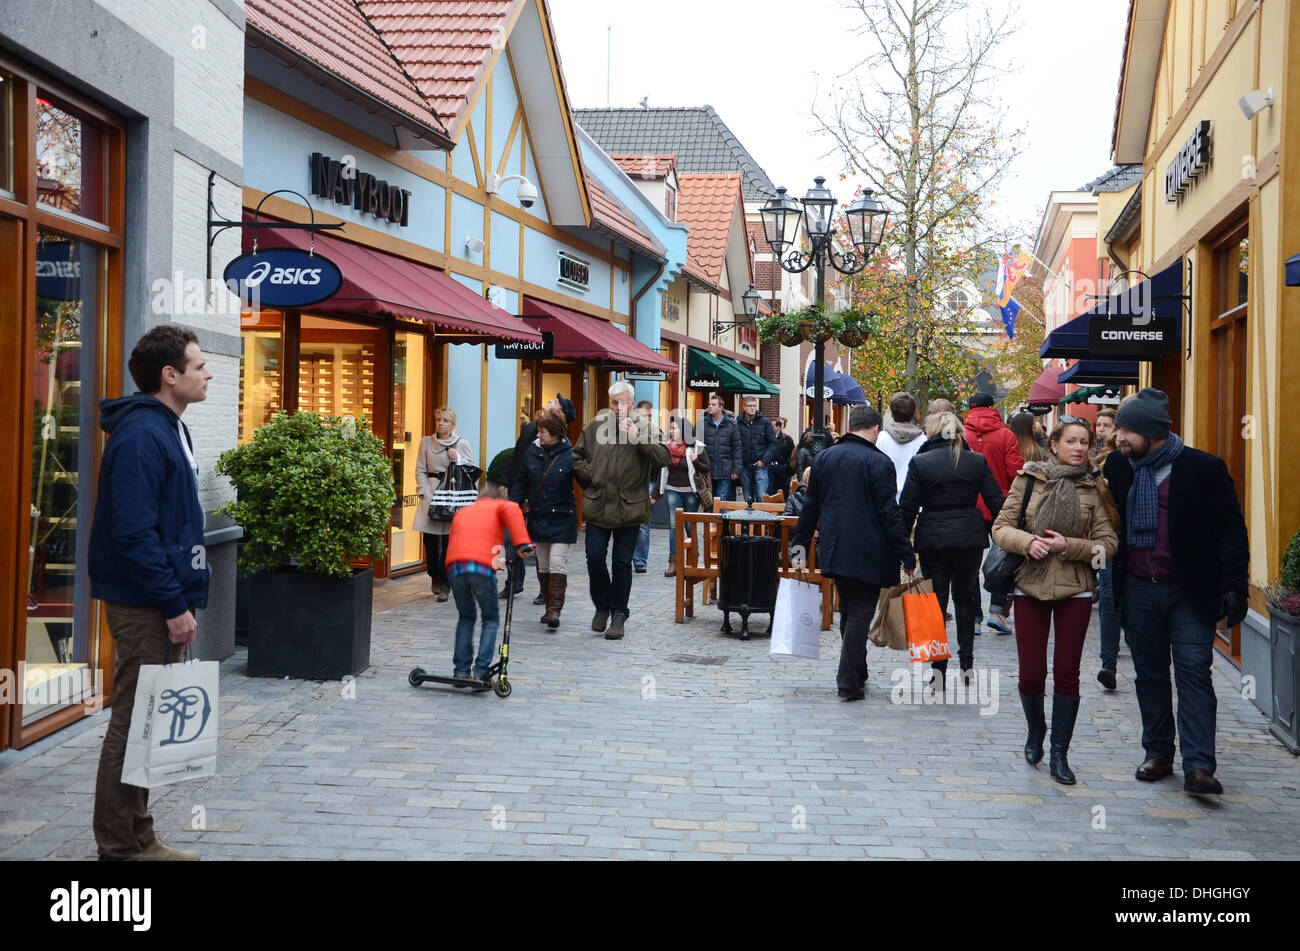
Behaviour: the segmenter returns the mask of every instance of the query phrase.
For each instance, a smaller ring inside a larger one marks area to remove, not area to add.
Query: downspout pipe
[[[630,335],[635,338],[637,326],[637,309],[639,301],[659,280],[666,269],[666,262],[660,262],[656,272],[631,298],[629,310],[629,327]]]

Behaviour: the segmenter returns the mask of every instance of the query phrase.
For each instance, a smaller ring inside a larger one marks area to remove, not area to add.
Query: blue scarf
[[[1184,444],[1177,434],[1171,433],[1167,440],[1156,450],[1139,459],[1128,459],[1134,471],[1134,481],[1127,498],[1127,544],[1130,549],[1150,549],[1154,547],[1159,516],[1159,500],[1155,472],[1174,461],[1183,450]]]

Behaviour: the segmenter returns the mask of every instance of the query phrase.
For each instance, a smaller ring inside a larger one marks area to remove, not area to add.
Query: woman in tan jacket
[[[1015,617],[1021,702],[1029,725],[1024,757],[1032,766],[1041,761],[1046,728],[1044,705],[1049,630],[1054,620],[1056,637],[1053,658],[1054,690],[1049,769],[1054,780],[1071,786],[1076,781],[1066,758],[1080,704],[1079,675],[1085,635],[1092,611],[1093,569],[1107,563],[1118,547],[1117,533],[1107,511],[1104,485],[1093,473],[1087,456],[1095,438],[1086,420],[1064,415],[1050,436],[1046,461],[1027,464],[1013,483],[1008,497],[992,529],[993,540],[1007,552],[1026,556],[1015,589]],[[1017,528],[1025,492],[1030,491],[1024,531]]]
[[[446,572],[445,556],[451,522],[431,519],[427,511],[434,492],[443,480],[448,469],[455,464],[474,466],[475,460],[469,443],[456,432],[457,416],[450,407],[440,407],[435,414],[435,433],[422,438],[416,468],[416,480],[421,501],[414,520],[414,529],[421,532],[424,539],[428,574],[431,579],[431,589],[440,603],[448,599],[450,587]]]

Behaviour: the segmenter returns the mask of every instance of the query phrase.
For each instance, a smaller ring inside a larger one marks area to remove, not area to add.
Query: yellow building
[[[1147,275],[1178,273],[1187,298],[1172,307],[1180,328],[1178,352],[1141,365],[1140,382],[1170,391],[1176,428],[1188,444],[1223,457],[1234,479],[1250,535],[1251,612],[1241,630],[1221,632],[1219,648],[1247,673],[1256,673],[1259,649],[1267,650],[1268,620],[1262,585],[1277,578],[1285,546],[1300,523],[1300,495],[1292,483],[1300,463],[1296,408],[1300,401],[1300,289],[1285,287],[1284,259],[1300,250],[1300,5],[1291,0],[1131,0],[1113,135],[1114,162],[1143,164],[1138,193],[1102,208],[1099,254]],[[1266,685],[1259,684],[1257,703],[1266,706]]]

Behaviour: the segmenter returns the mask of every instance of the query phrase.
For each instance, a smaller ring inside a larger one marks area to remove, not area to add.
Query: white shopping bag
[[[816,659],[820,659],[820,627],[821,611],[820,588],[815,585],[784,578],[779,583],[777,598],[772,620],[770,653]]]
[[[121,783],[147,788],[153,788],[214,775],[218,742],[218,687],[219,665],[216,661],[196,662],[165,665],[144,665],[140,667],[121,778]]]

